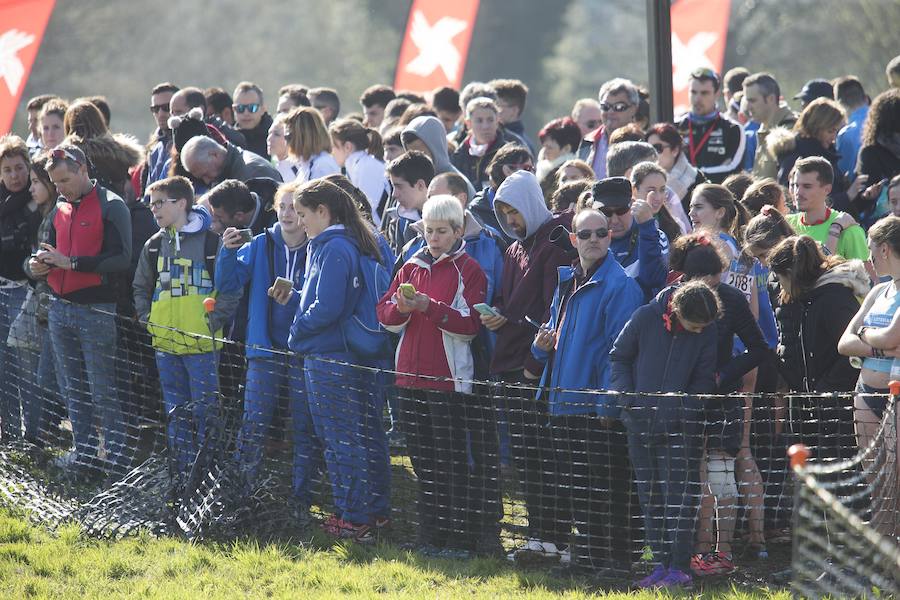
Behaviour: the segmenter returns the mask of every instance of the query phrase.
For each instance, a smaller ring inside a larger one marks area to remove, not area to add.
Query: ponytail
[[[328,208],[332,219],[331,224],[342,224],[350,237],[354,239],[358,245],[360,252],[371,257],[377,261],[381,260],[380,251],[376,238],[361,216],[359,210],[349,194],[333,183],[320,179],[305,183],[294,192],[294,202],[312,210],[323,204]]]
[[[669,257],[669,266],[671,270],[681,272],[689,280],[707,276],[721,275],[729,265],[729,261],[719,240],[710,238],[706,233],[696,232],[679,237],[671,246]]]
[[[837,256],[824,256],[820,249],[819,244],[807,235],[789,237],[783,240],[769,253],[768,258],[772,271],[778,275],[787,279],[791,284],[781,290],[781,302],[788,303],[800,297],[813,288],[818,280],[825,272],[845,260]]]
[[[375,130],[364,126],[359,122],[353,119],[345,118],[333,122],[329,128],[329,132],[334,143],[344,143],[349,142],[357,151],[362,150],[373,156],[379,160],[383,160],[383,142],[379,133]]]
[[[768,253],[785,238],[795,235],[794,231],[781,213],[773,205],[764,205],[761,209],[759,214],[751,219],[744,230],[744,251],[748,254],[755,256]]]

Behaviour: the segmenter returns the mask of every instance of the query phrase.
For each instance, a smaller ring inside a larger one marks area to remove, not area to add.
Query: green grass
[[[287,543],[263,546],[254,541],[240,541],[229,544],[192,544],[180,540],[142,535],[115,541],[88,539],[74,525],[66,525],[52,534],[7,511],[0,511],[0,598],[151,598],[333,598],[337,597],[380,598],[558,598],[575,599],[597,597],[654,598],[655,594],[628,594],[604,590],[595,583],[552,578],[547,571],[517,569],[498,559],[460,561],[429,559],[386,545],[367,547],[315,538],[304,543]],[[721,587],[703,592],[705,598],[789,598],[788,593]]]

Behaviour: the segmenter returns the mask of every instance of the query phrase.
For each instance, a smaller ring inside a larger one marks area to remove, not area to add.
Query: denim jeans
[[[21,368],[33,376],[23,381],[23,409],[26,439],[38,445],[55,442],[59,434],[59,425],[65,414],[60,395],[60,390],[63,384],[55,366],[53,347],[49,331],[46,327],[40,327],[39,350],[20,347],[18,357]]]
[[[690,398],[659,397],[641,399],[647,402],[641,405],[631,404],[623,410],[621,418],[627,430],[629,455],[633,469],[644,519],[645,536],[654,556],[654,561],[668,567],[688,572],[692,552],[697,515],[700,503],[699,473],[703,446],[703,408],[699,402]]]
[[[168,446],[174,470],[173,475],[188,475],[199,450],[204,446],[207,430],[215,413],[217,385],[218,379],[217,374],[218,357],[216,352],[180,355],[157,351],[156,358],[163,395],[164,408],[167,419],[167,434]]]
[[[125,442],[123,417],[115,386],[115,360],[116,352],[115,303],[80,305],[53,298],[49,310],[49,327],[57,368],[65,384],[64,395],[72,427],[76,453],[76,464],[121,472],[129,467],[133,455]],[[106,453],[105,459],[99,458],[100,439],[94,425],[95,417],[99,420]]]
[[[0,429],[3,442],[22,437],[22,425],[19,394],[21,382],[16,349],[6,344],[11,325],[20,312],[27,294],[27,286],[0,289]],[[23,377],[31,374],[22,372]]]

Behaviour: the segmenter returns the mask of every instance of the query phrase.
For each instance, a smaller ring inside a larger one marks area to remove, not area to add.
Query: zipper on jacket
[[[676,336],[676,334],[673,334],[670,340],[669,347],[662,380],[663,384],[666,380],[673,349]]]

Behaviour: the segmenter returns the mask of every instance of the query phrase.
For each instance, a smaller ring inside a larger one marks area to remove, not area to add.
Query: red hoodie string
[[[721,116],[717,114],[706,133],[701,138],[698,145],[695,148],[693,135],[692,122],[689,117],[689,153],[690,163],[696,167],[696,160],[697,156],[707,142],[712,132],[715,128]]]

